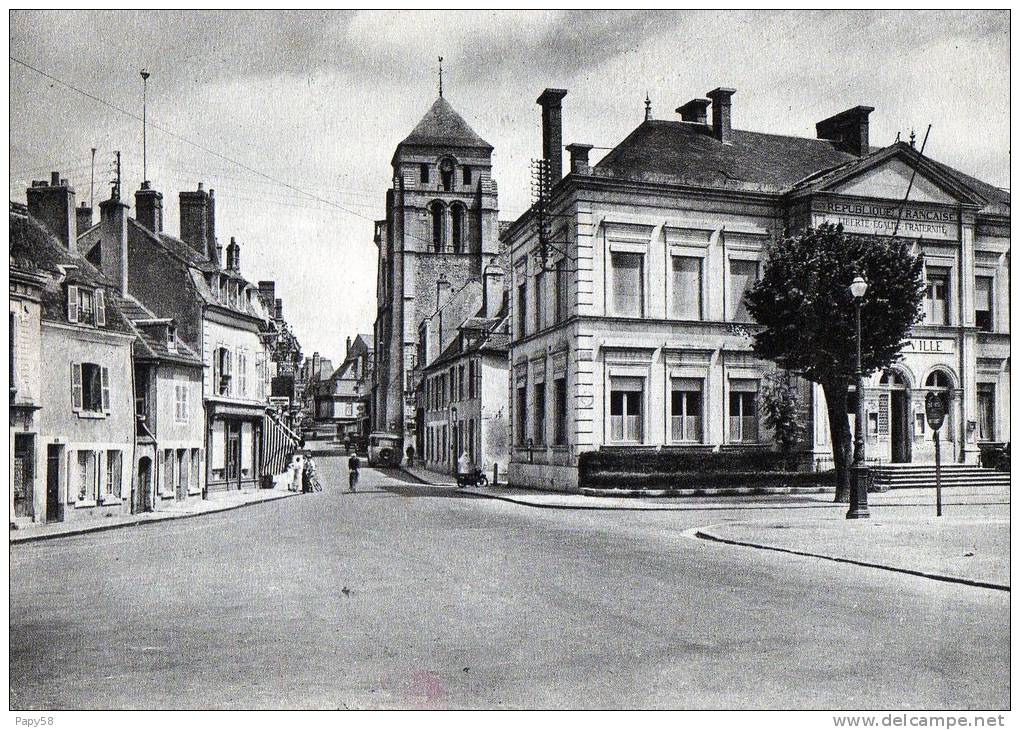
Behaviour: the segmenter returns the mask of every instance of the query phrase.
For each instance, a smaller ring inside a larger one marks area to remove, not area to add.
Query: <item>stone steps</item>
[[[935,464],[886,464],[874,469],[874,488],[878,490],[933,487],[935,483]],[[1009,473],[980,467],[975,465],[948,464],[941,467],[941,482],[943,486],[954,487],[1010,486]]]

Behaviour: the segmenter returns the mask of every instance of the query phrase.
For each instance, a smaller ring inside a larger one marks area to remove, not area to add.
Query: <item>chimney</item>
[[[680,115],[683,122],[687,122],[707,125],[708,122],[707,111],[712,100],[705,98],[696,98],[689,101],[675,110]]]
[[[535,103],[542,106],[543,152],[543,158],[549,161],[551,186],[557,184],[562,178],[562,99],[568,92],[563,89],[546,88]]]
[[[92,208],[87,206],[86,202],[83,200],[79,207],[75,209],[76,217],[76,227],[77,235],[80,235],[93,226],[93,212]]]
[[[317,351],[313,353],[312,362],[312,370],[310,374],[310,378],[314,378],[317,377],[320,365],[320,356]]]
[[[180,204],[180,238],[205,257],[209,255],[207,247],[208,235],[208,216],[209,201],[208,194],[201,188],[203,183],[199,182],[197,191],[184,191],[179,194]]]
[[[442,273],[436,283],[436,306],[437,312],[448,301],[452,292],[452,285]]]
[[[346,343],[345,358],[349,353],[351,345],[351,339],[348,335],[346,338]]]
[[[817,138],[832,141],[838,149],[860,157],[869,153],[869,114],[874,111],[874,107],[862,106],[856,106],[817,123],[816,128]]]
[[[127,213],[129,206],[120,199],[112,198],[100,203],[100,252],[101,268],[104,274],[116,284],[121,295],[126,296],[128,292],[128,250]]]
[[[226,269],[233,271],[239,271],[240,265],[239,267],[240,246],[236,242],[235,238],[231,236],[230,241],[227,247],[226,256]]]
[[[258,281],[259,296],[263,304],[272,315],[275,311],[275,281]]]
[[[219,249],[216,242],[215,227],[215,203],[214,190],[210,188],[208,199],[206,234],[207,238],[206,253],[210,260],[220,266]]]
[[[283,311],[283,300],[280,298],[276,298],[275,301],[274,315],[276,319],[280,320],[284,320]]]
[[[732,144],[731,97],[736,91],[735,89],[720,87],[706,93],[712,102],[712,122],[713,134],[717,139],[725,144]]]
[[[73,251],[76,247],[77,223],[75,209],[75,193],[73,188],[61,179],[58,172],[52,172],[49,185],[44,181],[34,181],[31,187],[26,190],[28,214],[46,227],[61,243],[66,248]]]
[[[138,223],[154,233],[161,233],[163,229],[163,197],[161,193],[150,188],[150,181],[143,181],[140,188],[135,194],[136,209],[135,218]]]
[[[504,301],[504,273],[501,268],[490,265],[485,268],[483,275],[483,304],[486,318],[492,318],[497,315]]]
[[[589,170],[589,153],[593,145],[574,143],[566,146],[566,148],[570,154],[570,174],[586,174]]]

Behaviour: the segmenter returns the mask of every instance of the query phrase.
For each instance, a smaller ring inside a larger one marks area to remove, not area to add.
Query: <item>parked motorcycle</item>
[[[457,482],[458,488],[468,487],[466,486],[484,487],[488,486],[488,479],[481,469],[477,468],[470,472],[457,475]]]

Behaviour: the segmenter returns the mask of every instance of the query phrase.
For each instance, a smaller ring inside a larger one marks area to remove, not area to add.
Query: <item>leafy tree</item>
[[[774,439],[784,457],[787,469],[791,468],[791,455],[805,433],[805,426],[801,411],[801,404],[798,397],[797,386],[794,376],[787,370],[780,369],[766,377],[762,389],[761,399],[764,423],[773,433]]]
[[[848,286],[856,275],[862,275],[868,283],[861,310],[862,367],[866,376],[897,361],[910,327],[922,319],[920,304],[923,296],[923,259],[910,253],[910,243],[902,239],[844,234],[841,226],[827,224],[784,237],[769,244],[763,275],[747,294],[748,310],[762,329],[753,336],[755,354],[822,386],[825,397],[837,479],[836,501],[849,501],[849,471],[852,443],[847,411],[848,391],[856,377],[855,305]]]

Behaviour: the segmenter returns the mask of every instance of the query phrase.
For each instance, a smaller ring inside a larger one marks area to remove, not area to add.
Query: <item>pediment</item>
[[[909,201],[921,203],[954,205],[969,202],[966,198],[958,197],[920,170],[914,176],[913,183],[910,182],[913,168],[906,160],[896,157],[861,171],[832,185],[828,191],[842,195],[890,200],[902,200],[910,188]]]

